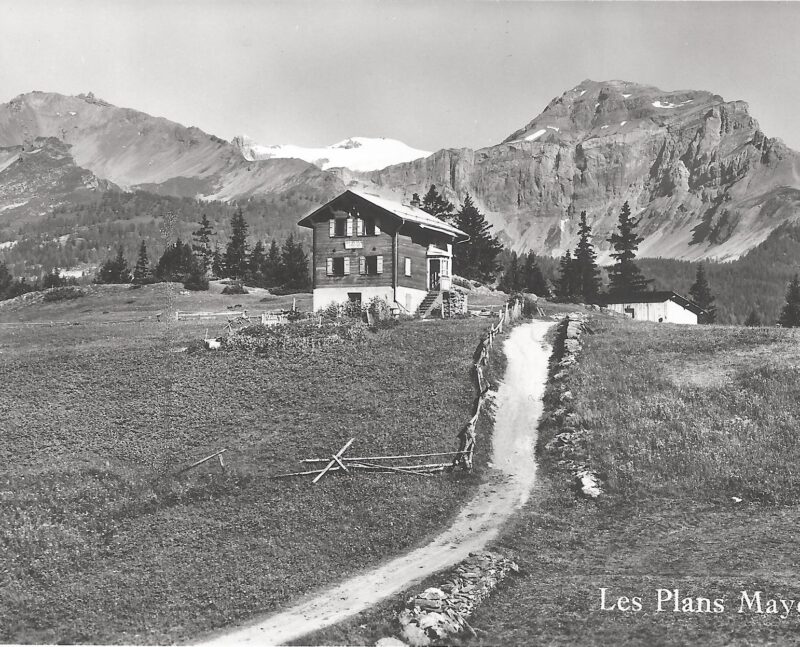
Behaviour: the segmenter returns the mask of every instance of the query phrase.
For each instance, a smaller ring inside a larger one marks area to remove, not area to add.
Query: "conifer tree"
[[[205,213],[203,214],[199,229],[192,233],[193,240],[192,245],[192,249],[202,270],[207,273],[211,270],[214,256],[214,251],[211,246],[211,237],[215,234]]]
[[[716,307],[714,304],[715,298],[711,293],[706,277],[704,265],[702,263],[698,265],[695,281],[688,292],[695,303],[704,309],[705,313],[700,317],[701,323],[714,323],[716,318]]]
[[[302,247],[302,243],[295,243],[293,234],[290,234],[284,243],[281,253],[284,283],[287,287],[299,289],[304,289],[308,287],[310,282],[308,271],[308,259]]]
[[[222,254],[219,249],[219,245],[215,245],[215,248],[213,253],[212,260],[211,271],[214,276],[221,278],[225,276],[225,271],[224,258]]]
[[[174,244],[168,245],[157,264],[154,273],[157,280],[162,281],[170,281],[183,282],[195,266],[197,265],[190,245],[178,238]]]
[[[509,294],[523,290],[523,277],[517,253],[512,251],[508,266],[502,276],[498,285],[499,289]]]
[[[152,282],[153,277],[152,274],[145,241],[143,239],[141,242],[136,264],[133,273],[133,284],[142,285]]]
[[[248,272],[250,276],[256,284],[262,284],[264,281],[264,266],[266,258],[264,243],[260,240],[255,243],[248,262]]]
[[[574,254],[574,269],[578,287],[577,291],[585,303],[595,303],[598,299],[600,287],[599,269],[597,265],[597,256],[591,238],[591,227],[587,221],[586,211],[581,211],[579,227],[579,241]]]
[[[800,276],[796,273],[788,285],[786,293],[786,302],[782,309],[779,321],[780,325],[784,327],[800,327]]]
[[[274,287],[280,285],[283,281],[284,275],[280,249],[275,239],[272,239],[270,247],[265,258],[262,271],[266,287]]]
[[[465,278],[481,281],[486,283],[493,281],[500,268],[497,258],[503,247],[494,235],[490,234],[491,226],[473,203],[471,196],[467,194],[461,207],[455,216],[455,226],[469,236],[469,240],[453,245],[453,267],[454,273]]]
[[[638,267],[634,262],[639,243],[644,240],[635,233],[638,222],[632,219],[629,205],[626,201],[621,210],[618,223],[618,231],[610,236],[608,240],[616,250],[610,254],[617,261],[608,270],[610,282],[609,289],[609,296],[613,298],[628,298],[645,292],[650,281],[645,279]]]
[[[240,206],[231,218],[231,236],[226,248],[224,259],[224,264],[227,276],[231,278],[242,279],[247,275],[248,267],[248,247],[247,242],[248,226]]]
[[[127,261],[124,256],[122,245],[118,247],[116,258],[107,260],[99,269],[96,282],[100,283],[115,284],[131,283],[131,273]]]
[[[454,216],[453,214],[455,207],[452,203],[437,192],[435,185],[432,184],[428,191],[422,199],[420,208],[430,214],[444,221],[450,221]],[[418,201],[420,196],[414,194]]]
[[[550,293],[550,291],[541,269],[538,264],[534,252],[530,251],[525,258],[522,269],[522,277],[523,289],[539,296],[547,297]]]
[[[560,272],[556,286],[556,293],[558,298],[565,301],[575,299],[580,297],[580,282],[575,261],[568,249],[564,254],[561,259],[559,268]]]

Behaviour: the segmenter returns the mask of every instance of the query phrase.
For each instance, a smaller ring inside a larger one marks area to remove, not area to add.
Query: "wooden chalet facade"
[[[415,207],[353,190],[347,190],[297,223],[313,230],[312,257],[313,307],[315,311],[334,303],[351,301],[365,304],[374,297],[380,297],[401,311],[410,314],[416,313],[424,301],[433,303],[437,297],[451,289],[452,245],[469,238],[460,230]]]

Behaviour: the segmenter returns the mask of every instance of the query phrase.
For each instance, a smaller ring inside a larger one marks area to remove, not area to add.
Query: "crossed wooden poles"
[[[378,473],[398,473],[411,474],[429,477],[432,473],[442,471],[450,467],[450,463],[400,464],[390,464],[391,461],[434,457],[453,456],[461,452],[448,452],[417,454],[382,456],[349,457],[344,455],[356,439],[352,437],[339,451],[327,458],[316,458],[302,459],[300,463],[327,463],[323,468],[275,475],[271,478],[279,478],[297,476],[316,475],[311,482],[315,484],[330,472],[342,471],[351,475],[356,471],[362,471]]]

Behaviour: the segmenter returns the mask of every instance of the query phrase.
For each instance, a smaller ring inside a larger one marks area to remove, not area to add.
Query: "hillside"
[[[800,207],[800,155],[762,132],[743,101],[729,101],[705,91],[668,91],[624,81],[595,82],[587,80],[551,101],[542,113],[497,145],[478,150],[462,149],[440,150],[430,157],[359,176],[359,181],[408,196],[424,190],[432,183],[443,188],[451,199],[461,200],[468,191],[484,209],[505,243],[517,251],[531,250],[556,256],[576,243],[578,217],[582,209],[588,211],[603,262],[607,259],[607,235],[614,229],[621,204],[628,200],[635,214],[642,218],[640,255],[694,260],[704,258],[735,259],[761,242],[781,223],[797,218]]]

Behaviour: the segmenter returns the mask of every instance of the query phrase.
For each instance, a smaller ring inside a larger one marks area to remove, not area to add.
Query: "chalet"
[[[629,301],[607,299],[604,304],[610,310],[621,313],[638,320],[657,322],[666,322],[684,324],[698,324],[698,317],[705,312],[700,306],[673,291],[654,291],[639,294],[631,297]]]
[[[353,190],[349,189],[298,222],[313,230],[312,257],[313,307],[315,311],[334,303],[350,301],[364,303],[377,296],[385,299],[391,306],[411,315],[421,310],[423,315],[451,291],[452,245],[469,239],[463,232],[418,208]]]

